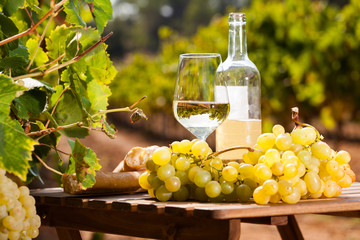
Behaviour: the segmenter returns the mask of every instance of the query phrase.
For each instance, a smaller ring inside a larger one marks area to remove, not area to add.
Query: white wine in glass
[[[221,63],[221,58],[220,54],[214,53],[199,53],[197,54],[184,54],[180,55],[178,73],[174,96],[173,107],[174,114],[176,119],[197,138],[205,141],[208,136],[227,118],[229,111],[229,103],[227,90],[222,71],[219,67]]]

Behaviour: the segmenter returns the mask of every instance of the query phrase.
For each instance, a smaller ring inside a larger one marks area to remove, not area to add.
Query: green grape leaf
[[[30,116],[33,115],[38,115],[44,111],[47,101],[47,97],[46,92],[42,91],[38,89],[33,89],[23,93],[22,95],[18,97],[13,100],[12,108],[14,113],[21,119],[24,119],[29,120]]]
[[[15,97],[17,92],[19,91],[26,90],[26,88],[16,84],[13,84],[11,78],[8,77],[4,75],[0,75],[0,121],[4,121],[9,116],[10,110],[10,105],[12,101]]]
[[[94,151],[88,148],[81,143],[76,138],[75,142],[69,139],[68,141],[71,148],[72,152],[69,159],[70,164],[67,170],[67,174],[71,174],[75,173],[77,180],[82,188],[85,189],[94,185],[95,183],[95,177],[96,173],[95,171],[100,169],[101,167],[98,162],[99,160],[96,155]]]
[[[19,44],[18,48],[14,49],[15,50],[10,51],[9,56],[16,56],[23,57],[26,61],[26,63],[29,59],[29,53],[26,46],[25,46],[21,44]]]
[[[113,65],[112,61],[110,60],[109,56],[104,50],[104,49],[101,45],[94,49],[87,54],[76,63],[71,66],[78,71],[83,70],[86,65],[88,69],[88,76],[91,76],[92,79],[95,79],[104,84],[108,84],[116,77],[117,71]],[[107,46],[104,43],[103,46]]]
[[[10,104],[15,96],[17,91],[24,90],[24,88],[18,85],[12,83],[11,79],[2,75],[0,77],[0,168],[4,168],[9,172],[14,174],[25,181],[29,165],[28,161],[31,160],[31,152],[33,151],[36,141],[25,135],[24,131],[18,121],[10,119],[9,115],[10,111]]]
[[[64,25],[60,25],[62,26],[58,26],[53,30],[52,30],[48,38],[45,39],[48,52],[48,56],[52,59],[56,59],[60,56],[65,52],[67,39],[69,38],[69,34],[76,28],[72,27],[68,27]]]
[[[0,35],[1,37],[0,41],[1,40],[3,40],[14,35],[18,34],[18,29],[12,20],[0,12],[0,26],[2,34]],[[4,49],[7,53],[8,51],[16,49],[19,43],[19,39],[12,41],[2,46],[1,45],[1,49]],[[13,2],[15,1],[10,1]]]
[[[39,4],[38,0],[25,0],[25,7],[27,7],[38,6]]]
[[[27,64],[26,60],[22,57],[16,56],[10,56],[12,57],[7,57],[0,60],[0,71],[11,71],[12,76],[16,76],[27,73],[25,69]]]
[[[101,117],[100,121],[99,121],[102,126],[102,131],[109,137],[113,139],[115,138],[115,135],[117,131],[116,130],[114,125],[113,124],[109,125],[104,118],[105,118],[105,116],[101,116]]]
[[[88,3],[90,10],[92,14],[97,27],[97,28],[101,34],[102,33],[108,21],[112,19],[112,14],[113,10],[112,8],[111,1],[109,0],[92,0],[90,1],[85,1]]]
[[[36,66],[43,66],[47,61],[48,63],[49,59],[47,55],[41,47],[38,48],[39,39],[30,38],[26,43],[26,47],[28,48],[29,56],[30,59],[33,59],[35,55],[35,57],[34,61]],[[36,56],[35,54],[36,53]]]
[[[18,8],[23,6],[24,4],[24,0],[15,0],[17,1],[11,0],[6,0],[1,2],[4,8],[4,13],[5,13],[9,16],[16,12],[18,9]]]
[[[77,0],[70,0],[64,5],[65,9],[64,10],[66,14],[66,21],[76,26],[86,27],[86,23],[81,19],[80,14],[80,6]]]
[[[91,105],[91,109],[95,112],[106,109],[108,105],[108,98],[111,94],[111,91],[107,85],[100,84],[98,81],[94,80],[90,81],[87,86],[87,91],[88,95]]]
[[[72,91],[66,91],[61,98],[55,110],[53,117],[57,124],[61,125],[61,126],[70,124],[78,122],[82,122],[87,119],[87,115],[84,115],[82,108],[80,106],[76,97]],[[74,128],[69,128],[59,131],[63,133],[69,137],[75,137],[84,138],[89,134],[87,129],[82,128],[78,127],[72,127]]]

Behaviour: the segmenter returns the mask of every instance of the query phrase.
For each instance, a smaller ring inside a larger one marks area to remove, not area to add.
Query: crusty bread
[[[114,173],[118,172],[137,171],[145,170],[145,164],[147,160],[147,159],[151,158],[152,155],[155,150],[159,148],[160,147],[153,145],[155,146],[150,146],[145,148],[141,147],[135,147],[130,150],[125,157],[114,170]]]
[[[92,187],[85,190],[81,188],[81,184],[77,182],[75,174],[67,175],[69,174],[64,174],[62,178],[63,187],[65,192],[71,194],[95,194],[99,193],[103,194],[108,193],[124,193],[133,192],[137,191],[141,189],[139,183],[138,179],[141,174],[139,171],[115,173],[111,172],[102,172],[98,171],[100,172],[96,172],[95,183]]]

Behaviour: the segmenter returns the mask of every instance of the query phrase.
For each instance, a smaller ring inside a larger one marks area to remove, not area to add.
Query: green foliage
[[[358,65],[360,58],[360,44],[358,40],[360,36],[360,1],[353,0],[347,5],[340,9],[330,5],[323,1],[315,1],[277,0],[273,1],[253,0],[251,5],[247,8],[238,10],[246,13],[247,19],[247,42],[249,57],[257,66],[262,78],[262,116],[266,127],[268,121],[275,120],[284,123],[284,119],[289,119],[291,107],[298,106],[301,110],[301,114],[306,120],[319,117],[328,129],[335,127],[335,123],[340,124],[344,121],[351,119],[359,119],[357,112],[360,106],[360,90],[359,86],[360,72]],[[113,93],[111,100],[111,104],[122,102],[130,103],[144,92],[149,96],[149,101],[148,111],[154,111],[167,110],[171,115],[171,108],[179,54],[189,52],[219,52],[225,60],[227,52],[228,20],[227,15],[223,17],[214,17],[209,26],[199,28],[195,35],[190,38],[181,37],[174,30],[164,27],[159,30],[159,36],[162,40],[161,45],[161,50],[156,56],[150,56],[143,54],[136,54],[131,57],[126,66],[122,66],[116,79],[111,85]]]
[[[13,173],[20,177],[24,181],[26,178],[27,170],[29,167],[28,161],[31,160],[31,152],[34,148],[33,145],[37,143],[26,135],[18,121],[14,120],[9,117],[10,109],[10,105],[17,92],[25,89],[18,85],[12,83],[11,79],[3,75],[0,75],[0,168],[6,169],[8,172]]]
[[[109,0],[79,0],[57,1],[56,6],[51,6],[50,1],[42,1],[40,5],[37,0],[15,1],[0,1],[0,70],[2,74],[0,78],[0,167],[18,176],[27,183],[35,177],[40,178],[38,168],[41,162],[45,161],[51,149],[56,149],[60,138],[62,134],[76,138],[75,142],[69,142],[72,148],[67,173],[76,173],[77,178],[84,188],[92,186],[95,181],[95,170],[101,169],[95,153],[80,143],[77,139],[87,136],[89,129],[98,128],[110,137],[114,137],[115,129],[106,122],[108,99],[111,93],[108,85],[114,78],[117,72],[105,51],[107,47],[100,35],[107,23],[112,17],[112,8]],[[91,16],[99,30],[86,26],[86,16]],[[59,14],[66,14],[65,21],[59,24],[55,24],[54,17]],[[35,23],[42,22],[35,30],[28,31],[32,26],[30,19]],[[127,108],[110,111],[132,111]],[[22,32],[21,38],[14,36]]]
[[[67,174],[71,174],[76,173],[77,181],[81,183],[81,188],[85,189],[92,186],[95,182],[95,170],[99,170],[101,167],[98,162],[98,159],[95,153],[90,149],[81,144],[77,138],[75,142],[69,139],[69,144],[71,147],[72,153],[69,159],[71,161],[67,170]]]

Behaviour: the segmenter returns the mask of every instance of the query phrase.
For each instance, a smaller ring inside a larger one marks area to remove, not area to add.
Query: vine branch
[[[50,115],[53,116],[53,115],[58,104],[61,98],[67,89],[69,89],[69,86],[65,87],[59,96],[54,106]],[[49,118],[45,125],[45,128],[47,128],[50,122],[50,120]]]
[[[75,127],[80,127],[89,129],[89,127],[85,126],[83,126],[83,122],[78,122],[66,125],[55,127],[48,128],[48,125],[50,120],[48,120],[46,124],[44,129],[38,131],[32,132],[25,134],[28,136],[41,136],[45,135],[50,134],[53,132],[58,131],[64,129]],[[99,115],[116,112],[133,112],[139,109],[137,108],[131,109],[130,107],[126,107],[124,108],[120,108],[105,110],[101,110],[94,114],[87,119],[89,119],[93,118]],[[59,100],[64,93],[69,87],[66,87],[62,92],[59,97],[51,113],[52,116],[53,114],[55,109],[59,101]],[[144,96],[139,100],[132,105],[130,106],[132,107],[139,103],[142,100],[147,96]]]
[[[53,172],[61,176],[63,176],[63,173],[60,172],[52,168],[45,163],[37,154],[33,153],[34,155],[44,167]]]
[[[96,47],[100,44],[106,41],[113,33],[114,32],[110,32],[109,34],[102,38],[96,43],[87,49],[81,54],[75,57],[68,61],[58,65],[55,65],[44,71],[42,71],[31,73],[24,75],[18,76],[13,78],[14,81],[25,78],[41,76],[43,76],[49,73],[67,66],[78,61],[85,55]]]
[[[66,155],[72,155],[68,153],[58,149],[56,147],[46,144],[42,143],[38,143],[38,145],[45,146],[53,149],[57,152],[59,152]]]
[[[18,34],[12,36],[1,41],[0,42],[0,46],[1,46],[29,34],[35,30],[40,24],[52,14],[57,11],[58,11],[59,8],[69,0],[62,0],[47,12],[37,23],[28,29]]]

